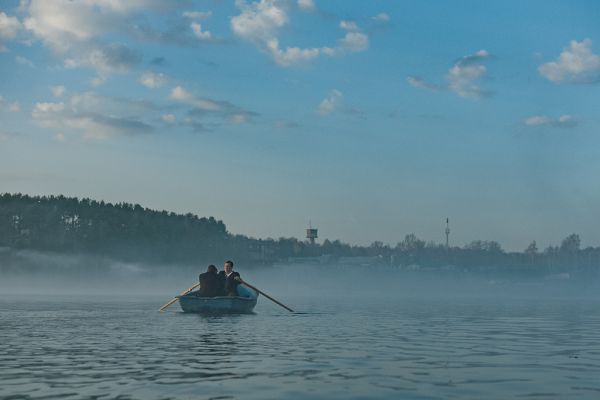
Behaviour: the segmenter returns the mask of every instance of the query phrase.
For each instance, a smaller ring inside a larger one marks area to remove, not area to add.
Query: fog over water
[[[282,263],[271,266],[248,266],[238,263],[235,268],[247,282],[272,295],[294,298],[303,297],[325,299],[332,297],[345,297],[349,302],[362,301],[366,298],[425,297],[458,297],[471,296],[496,297],[500,302],[503,298],[520,297],[526,298],[545,297],[591,297],[600,296],[600,281],[596,279],[585,279],[566,272],[534,277],[519,274],[481,273],[466,272],[457,267],[449,269],[422,270],[384,265],[359,265],[300,263]],[[190,265],[150,265],[123,262],[101,257],[82,255],[61,255],[31,251],[16,251],[9,260],[0,265],[0,294],[61,294],[126,295],[138,296],[159,295],[168,297],[179,293],[196,283],[199,274],[206,271],[206,264]],[[214,264],[221,270],[222,262],[215,260]]]
[[[567,273],[535,278],[463,273],[460,269],[433,271],[400,269],[387,266],[292,264],[258,268],[236,265],[241,277],[295,310],[292,314],[261,296],[252,315],[205,316],[182,313],[176,303],[163,314],[157,309],[175,295],[194,284],[206,266],[147,266],[81,256],[61,256],[21,251],[1,266],[0,288],[0,398],[49,399],[77,398],[184,399],[194,398],[295,399],[417,399],[596,398],[600,392],[600,292],[597,282],[582,280]]]

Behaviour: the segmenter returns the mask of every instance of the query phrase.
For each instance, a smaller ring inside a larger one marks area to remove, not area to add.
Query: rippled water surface
[[[254,315],[220,316],[206,317],[181,313],[176,304],[168,313],[160,314],[155,310],[166,300],[162,297],[128,298],[17,296],[0,296],[0,398],[28,399],[73,398],[191,399],[202,398],[228,399],[323,398],[334,399],[371,398],[442,399],[572,398],[600,399],[600,302],[592,300],[516,300],[501,303],[491,299],[377,299],[361,302],[347,298],[285,299],[301,313],[291,314],[261,298]]]

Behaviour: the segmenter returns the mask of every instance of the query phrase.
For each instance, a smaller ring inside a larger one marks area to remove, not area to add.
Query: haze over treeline
[[[64,254],[81,254],[105,257],[126,262],[160,265],[209,263],[231,258],[249,265],[271,264],[279,262],[298,261],[306,257],[322,263],[384,264],[409,268],[446,268],[456,266],[473,270],[490,269],[526,272],[557,272],[576,269],[596,272],[600,257],[600,247],[581,248],[579,234],[570,234],[558,245],[539,250],[534,240],[521,252],[506,252],[496,241],[476,240],[461,247],[423,241],[410,233],[393,246],[377,241],[368,246],[351,246],[340,241],[326,239],[321,243],[311,244],[296,238],[258,239],[228,232],[225,223],[212,217],[202,217],[189,213],[184,215],[166,211],[156,211],[134,204],[122,203],[114,204],[88,199],[69,198],[64,196],[34,196],[6,193],[0,196],[0,247],[4,247],[0,259],[9,257],[11,252],[26,250]]]

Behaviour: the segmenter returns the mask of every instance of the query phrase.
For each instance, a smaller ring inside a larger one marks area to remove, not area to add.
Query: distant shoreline
[[[183,214],[148,209],[136,204],[120,203],[114,204],[88,199],[71,198],[63,196],[34,196],[4,193],[0,197],[0,256],[3,260],[1,268],[8,268],[20,259],[25,265],[32,264],[25,254],[32,252],[42,255],[85,257],[93,262],[87,262],[85,268],[91,271],[106,260],[129,265],[144,265],[159,269],[166,265],[219,264],[229,258],[249,267],[267,266],[282,263],[309,263],[325,265],[382,265],[409,270],[452,270],[473,272],[500,271],[523,274],[548,275],[563,273],[596,273],[600,266],[600,247],[581,248],[581,241],[578,234],[569,234],[559,245],[540,250],[534,240],[523,252],[506,252],[496,241],[476,240],[461,247],[423,241],[413,234],[408,234],[394,246],[375,241],[370,246],[352,246],[339,241],[326,239],[321,243],[312,243],[295,238],[259,239],[230,233],[223,222],[212,217],[200,217],[191,213]]]

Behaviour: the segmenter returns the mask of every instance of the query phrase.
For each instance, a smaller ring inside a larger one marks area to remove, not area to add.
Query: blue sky
[[[322,237],[365,245],[377,240],[394,245],[409,233],[442,243],[445,218],[450,217],[452,244],[462,245],[475,239],[498,240],[506,249],[523,249],[534,239],[543,248],[574,232],[581,234],[583,245],[598,245],[600,187],[597,183],[600,116],[600,3],[595,1],[512,1],[492,2],[313,0],[212,1],[106,0],[2,0],[0,12],[0,193],[57,194],[142,204],[147,207],[221,218],[231,232],[260,237],[301,237],[310,219]]]

